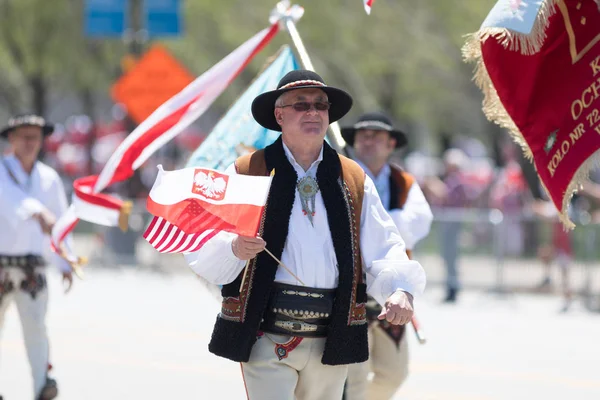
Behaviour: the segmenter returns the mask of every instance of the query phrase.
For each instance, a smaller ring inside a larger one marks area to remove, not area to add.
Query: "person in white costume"
[[[48,298],[45,269],[44,253],[48,253],[50,243],[48,237],[56,220],[67,208],[67,201],[62,182],[56,171],[37,160],[45,137],[53,133],[53,126],[37,115],[26,114],[10,118],[7,127],[0,132],[0,136],[9,142],[12,152],[1,159],[0,166],[0,247],[0,333],[3,327],[6,312],[11,302],[16,305],[22,325],[24,340],[31,369],[36,400],[47,400],[55,398],[59,392],[56,381],[49,377],[49,344],[45,320]],[[72,284],[72,269],[69,262],[53,253],[53,263],[60,269],[69,289]]]
[[[405,242],[409,258],[417,242],[427,236],[434,217],[422,191],[414,177],[390,161],[392,153],[408,144],[406,134],[394,127],[390,118],[379,111],[363,114],[354,125],[342,128],[342,137],[354,149],[355,159],[373,181],[383,205],[389,213]],[[409,359],[408,354],[408,340],[406,336],[406,325],[396,326],[377,319],[378,312],[375,301],[371,300],[367,305],[367,312],[369,317],[369,340],[370,358],[367,362],[350,365],[346,385],[345,400],[387,400],[391,398],[408,376]],[[372,380],[367,378],[372,371]]]

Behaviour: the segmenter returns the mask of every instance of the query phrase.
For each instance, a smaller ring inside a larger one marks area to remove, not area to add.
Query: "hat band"
[[[354,129],[358,130],[366,127],[370,127],[374,126],[379,127],[383,130],[391,131],[394,129],[391,125],[384,123],[380,121],[373,120],[371,121],[363,121],[359,122],[354,125]]]
[[[297,81],[294,81],[282,86],[278,90],[286,89],[291,87],[313,85],[325,87],[326,85],[323,83],[319,81],[313,80],[301,80]]]
[[[45,125],[45,121],[44,118],[37,116],[24,116],[26,117],[21,117],[13,118],[9,120],[9,126],[14,127],[20,125],[28,124],[33,125],[37,125],[41,126]]]

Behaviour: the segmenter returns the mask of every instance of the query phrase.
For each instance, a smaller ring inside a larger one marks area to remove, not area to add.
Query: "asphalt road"
[[[166,274],[145,270],[88,268],[85,281],[78,282],[70,294],[64,296],[57,275],[50,278],[51,301],[48,319],[54,375],[59,383],[61,400],[150,399],[245,399],[239,364],[212,356],[206,348],[219,306],[189,271]],[[411,375],[396,399],[486,400],[551,399],[586,400],[600,399],[600,344],[600,315],[588,312],[577,302],[567,314],[559,314],[560,301],[557,297],[526,294],[500,296],[472,290],[465,292],[456,305],[441,305],[438,300],[443,294],[434,286],[416,304],[418,314],[430,341],[421,346],[410,332]],[[31,381],[16,310],[13,306],[9,311],[2,337],[0,357],[0,392],[6,400],[32,399]]]

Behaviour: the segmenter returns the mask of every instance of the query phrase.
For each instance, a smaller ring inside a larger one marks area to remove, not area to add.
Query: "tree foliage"
[[[359,0],[306,0],[301,3],[306,13],[297,26],[317,70],[331,84],[346,88],[355,97],[355,106],[348,120],[369,109],[382,109],[391,113],[397,120],[410,126],[422,126],[433,133],[450,132],[480,135],[489,127],[481,112],[481,95],[471,80],[473,67],[463,62],[460,49],[465,40],[464,35],[476,31],[496,0],[449,1],[445,0],[378,0],[370,16],[366,15]],[[12,112],[25,107],[43,113],[47,111],[49,93],[108,95],[112,83],[117,78],[121,57],[127,53],[126,45],[119,39],[96,41],[83,36],[83,0],[0,0],[0,67],[4,73],[0,76],[0,108]],[[269,13],[275,4],[275,0],[184,0],[185,32],[182,37],[163,41],[192,73],[199,75],[261,29],[267,27]],[[289,36],[283,31],[256,59],[218,102],[223,107],[235,99],[273,53],[283,44],[292,44]]]

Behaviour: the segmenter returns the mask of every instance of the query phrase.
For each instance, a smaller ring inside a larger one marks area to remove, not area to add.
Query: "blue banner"
[[[186,167],[201,167],[219,170],[224,170],[243,154],[263,148],[274,142],[279,137],[280,132],[268,130],[257,123],[254,119],[251,112],[251,104],[255,97],[264,92],[276,89],[278,83],[283,76],[289,72],[299,68],[298,63],[290,49],[287,45],[275,60],[249,87],[219,122],[205,140],[193,154],[188,161]]]
[[[144,0],[144,7],[145,27],[149,37],[179,36],[182,31],[182,17],[181,8],[182,4],[181,0]]]
[[[84,34],[89,37],[96,38],[117,37],[121,37],[128,25],[129,5],[129,0],[86,0],[84,14]]]

